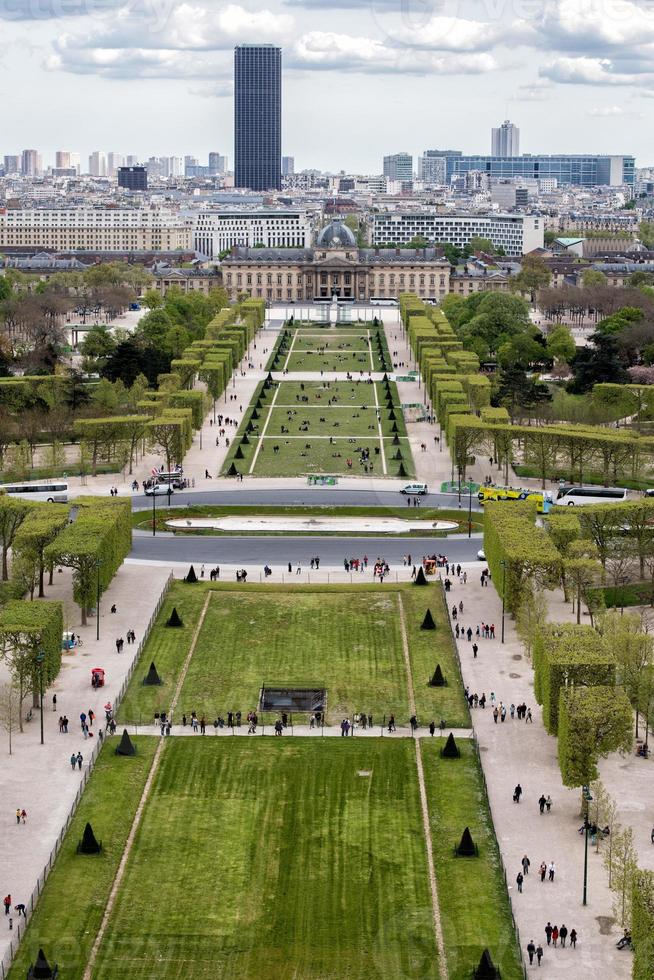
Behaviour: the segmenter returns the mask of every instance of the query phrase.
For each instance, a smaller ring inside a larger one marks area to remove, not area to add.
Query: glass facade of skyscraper
[[[447,157],[447,181],[455,174],[464,174],[469,171],[479,171],[493,178],[504,178],[521,177],[539,179],[556,179],[559,185],[604,186],[634,185],[635,160],[633,156],[583,155],[525,155],[508,157],[477,155],[472,156],[462,155]]]
[[[240,45],[235,48],[235,101],[235,186],[257,191],[281,189],[281,49],[271,45]]]

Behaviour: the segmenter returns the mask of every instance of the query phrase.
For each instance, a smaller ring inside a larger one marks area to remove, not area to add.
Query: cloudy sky
[[[651,112],[654,108],[654,0],[233,0],[0,0],[0,91],[3,109],[0,155],[34,146],[50,163],[56,149],[76,150],[85,157],[94,149],[146,156],[196,154],[202,161],[212,149],[232,156],[232,83],[233,45],[242,42],[273,42],[284,48],[284,153],[296,156],[296,167],[380,173],[382,154],[405,150],[417,154],[424,148],[458,148],[466,152],[490,152],[490,127],[508,117],[520,126],[522,152],[600,152],[636,154],[638,165],[654,164]]]

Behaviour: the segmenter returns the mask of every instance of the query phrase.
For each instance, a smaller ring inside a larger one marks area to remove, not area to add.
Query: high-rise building
[[[26,176],[36,176],[41,173],[42,169],[41,157],[37,150],[31,149],[24,149],[21,155],[21,173]]]
[[[422,155],[418,160],[418,178],[428,184],[440,186],[446,184],[447,156],[456,155],[459,151],[444,150],[442,151],[434,149],[432,150],[424,150]]]
[[[519,128],[508,120],[505,120],[500,127],[492,129],[491,150],[491,155],[499,157],[516,157],[520,155],[519,142],[520,144],[520,133]]]
[[[238,45],[235,49],[234,73],[235,89],[234,107],[235,187],[258,191],[281,189],[281,48],[267,44],[255,45]]]
[[[596,154],[578,155],[525,155],[514,157],[506,157],[460,154],[447,157],[447,178],[448,184],[459,175],[463,175],[469,170],[484,171],[489,178],[526,178],[535,180],[554,179],[558,185],[572,185],[588,187],[634,185],[635,161],[633,156],[623,155],[613,156]]]
[[[122,166],[117,169],[118,186],[124,188],[135,191],[146,191],[148,186],[147,180],[148,176],[148,171],[146,167],[142,166],[134,166],[130,167]]]
[[[166,158],[164,173],[166,177],[178,177],[184,175],[184,162],[182,158],[173,156]]]
[[[125,159],[125,166],[135,166],[139,164],[138,156],[134,155],[127,155]]]
[[[293,156],[282,156],[282,176],[290,176],[294,175],[295,171],[295,162]]]
[[[398,153],[383,157],[383,175],[392,181],[407,182],[413,181],[413,158],[411,154],[405,153]]]
[[[107,156],[107,168],[106,173],[108,177],[116,177],[119,168],[124,166],[124,159],[123,155],[115,152],[109,152]]]
[[[100,151],[94,151],[89,157],[89,175],[96,177],[103,177],[107,175],[107,163],[105,154]]]
[[[209,152],[208,163],[209,174],[212,175],[225,174],[227,167],[227,157],[217,152]]]
[[[71,167],[71,155],[70,151],[56,151],[55,156],[55,168],[58,170],[63,169],[67,169]]]
[[[20,172],[21,168],[21,158],[17,155],[4,155],[4,170],[5,174],[15,174]]]

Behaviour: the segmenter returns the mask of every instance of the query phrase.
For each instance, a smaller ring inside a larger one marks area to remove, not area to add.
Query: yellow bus
[[[552,494],[548,491],[537,491],[526,489],[491,485],[479,487],[478,498],[481,506],[488,501],[522,501],[527,500],[537,502],[537,513],[547,513],[552,505]]]

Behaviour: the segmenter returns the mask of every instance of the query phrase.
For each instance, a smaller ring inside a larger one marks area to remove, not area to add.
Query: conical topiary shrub
[[[237,459],[243,459],[244,455],[240,445],[239,445],[236,450],[234,454],[234,458]]]
[[[384,373],[382,380],[383,384],[384,383],[388,386],[389,379],[387,373]]]
[[[394,422],[392,427],[391,428],[391,432],[395,434],[397,434],[399,431],[397,424]]]
[[[241,446],[244,445],[249,445],[250,443],[247,433],[244,433],[241,439]]]
[[[78,854],[96,854],[100,853],[102,846],[101,842],[97,841],[90,823],[87,822],[84,829],[83,836],[76,849]]]
[[[192,584],[197,583],[198,580],[193,565],[191,565],[187,574],[184,579],[185,583]]]
[[[437,665],[430,681],[429,682],[429,686],[436,687],[442,687],[447,686],[447,682],[445,679],[441,669],[440,664]]]
[[[260,417],[259,413],[256,408],[252,411],[251,415],[251,419],[258,420]]]
[[[126,728],[124,728],[121,739],[115,751],[115,755],[126,756],[132,756],[136,754],[136,748],[131,740],[128,732]]]
[[[39,948],[38,955],[35,963],[31,965],[27,973],[27,980],[54,980],[58,972],[57,967],[51,968],[44,954],[42,948]]]
[[[157,686],[162,684],[162,680],[159,676],[154,662],[151,663],[148,673],[143,681],[143,686]]]
[[[462,837],[459,843],[455,848],[455,852],[457,856],[470,857],[478,855],[478,849],[472,838],[471,834],[468,827],[465,827]]]
[[[398,435],[396,434],[393,438],[391,444],[394,446],[399,446],[400,444],[400,439]]]
[[[392,457],[393,461],[401,461],[403,458],[402,452],[398,449]]]
[[[484,949],[478,966],[473,974],[474,980],[500,980],[501,976],[500,970],[493,963],[490,953],[488,949]]]
[[[234,463],[232,462],[230,466],[227,471],[227,476],[231,477],[238,476],[239,472]]]
[[[403,478],[404,478],[408,477],[408,474],[405,468],[403,463],[400,463],[398,470],[397,476]],[[423,572],[423,576],[424,578],[424,574]],[[423,583],[419,583],[417,584],[421,584]]]
[[[175,606],[169,618],[166,623],[166,626],[171,627],[183,627],[183,622],[177,611]]]
[[[440,753],[443,758],[460,758],[460,751],[456,743],[452,732],[450,732],[443,748]]]
[[[436,630],[436,625],[430,610],[429,607],[426,612],[422,623],[420,629],[423,630]]]
[[[427,579],[426,579],[422,565],[418,568],[418,572],[414,581],[414,584],[420,586],[424,586],[428,585]]]

